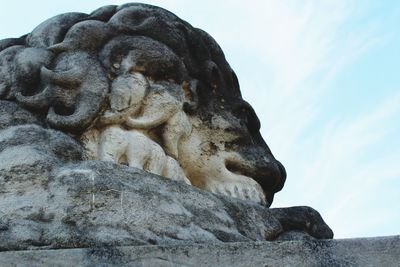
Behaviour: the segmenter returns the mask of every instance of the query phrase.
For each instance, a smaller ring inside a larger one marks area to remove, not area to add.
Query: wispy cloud
[[[359,118],[354,118],[344,123],[333,122],[325,128],[325,133],[315,152],[314,156],[303,174],[311,185],[307,190],[306,198],[312,203],[317,203],[325,213],[326,220],[335,226],[339,236],[361,236],[366,234],[366,230],[370,231],[370,235],[382,233],[386,226],[392,227],[392,231],[396,231],[393,226],[400,220],[400,212],[395,208],[388,212],[383,207],[397,203],[400,199],[398,194],[392,195],[390,202],[384,196],[391,193],[391,186],[398,189],[400,185],[400,156],[398,147],[390,151],[386,151],[384,155],[379,155],[379,147],[388,135],[395,134],[397,126],[389,127],[400,113],[400,93],[375,108],[369,113]],[[324,203],[319,201],[325,198]],[[388,217],[387,221],[381,220]]]
[[[351,109],[340,105],[340,97],[331,92],[335,81],[345,68],[386,40],[386,33],[380,29],[375,21],[367,21],[363,26],[349,27],[355,16],[362,16],[362,11],[350,1],[318,2],[309,2],[301,7],[295,5],[290,1],[276,1],[263,4],[265,11],[262,16],[253,15],[241,26],[251,38],[249,45],[244,42],[250,39],[242,36],[238,45],[256,52],[258,65],[251,65],[253,61],[247,62],[252,68],[245,79],[241,78],[244,95],[256,108],[264,124],[263,133],[276,156],[284,162],[289,174],[288,181],[282,193],[277,195],[275,206],[296,205],[307,204],[318,209],[332,226],[339,237],[374,235],[384,234],[381,228],[400,220],[400,213],[393,209],[390,214],[384,212],[380,206],[387,205],[380,194],[386,194],[383,184],[392,185],[400,179],[399,154],[400,148],[394,148],[381,158],[374,157],[377,149],[396,128],[399,122],[400,108],[399,96],[387,96],[387,100],[379,105],[368,107],[369,112],[360,116],[350,115],[341,121],[340,116],[333,114],[325,115],[324,104],[330,101],[336,101],[339,109]],[[263,68],[273,74],[263,75]],[[360,101],[365,93],[360,89]],[[379,215],[380,220],[370,218]],[[251,25],[259,25],[250,30]],[[398,199],[395,194],[391,200]]]

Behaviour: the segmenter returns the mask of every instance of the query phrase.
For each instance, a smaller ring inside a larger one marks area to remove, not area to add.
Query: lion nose
[[[282,163],[277,160],[276,159],[276,164],[279,170],[279,177],[277,177],[277,181],[275,191],[276,192],[280,191],[283,187],[286,180],[287,173],[286,172],[285,168]]]
[[[277,160],[273,158],[269,158],[268,160],[261,160],[257,162],[257,169],[259,170],[259,174],[254,177],[256,181],[260,184],[266,195],[267,200],[269,204],[272,204],[273,199],[275,193],[279,191],[283,188],[286,178],[286,171],[283,165]]]

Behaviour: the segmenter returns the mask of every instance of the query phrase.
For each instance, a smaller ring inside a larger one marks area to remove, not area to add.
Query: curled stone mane
[[[179,83],[192,80],[198,80],[199,107],[205,107],[210,99],[209,95],[229,95],[235,98],[240,98],[239,86],[235,75],[226,60],[222,51],[213,38],[203,31],[193,27],[165,9],[144,4],[133,3],[120,6],[105,6],[89,14],[79,13],[67,13],[56,16],[39,25],[31,33],[19,38],[0,40],[0,98],[15,101],[21,105],[43,115],[51,127],[72,133],[81,132],[88,128],[106,103],[106,98],[110,88],[110,83],[117,71],[112,61],[125,56],[129,51],[150,48],[154,51],[156,46],[164,45],[164,56],[168,54],[170,61],[160,59],[160,55],[148,53],[137,59],[139,64],[145,64],[137,70],[155,79],[172,79]],[[128,42],[131,37],[142,43],[138,46],[125,46],[123,42]],[[96,77],[95,81],[87,79],[90,77]]]

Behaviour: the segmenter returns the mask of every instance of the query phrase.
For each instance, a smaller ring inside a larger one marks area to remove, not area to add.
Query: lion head
[[[105,6],[88,15],[81,13],[66,13],[47,20],[27,35],[17,39],[0,40],[0,98],[16,102],[35,113],[50,127],[67,133],[80,140],[86,151],[86,158],[105,160],[140,168],[214,192],[246,200],[252,200],[269,206],[272,202],[274,193],[282,189],[286,176],[284,168],[274,157],[259,132],[260,123],[252,107],[242,99],[237,78],[227,62],[222,51],[213,38],[203,31],[195,28],[164,9],[144,4],[129,4],[120,6]]]

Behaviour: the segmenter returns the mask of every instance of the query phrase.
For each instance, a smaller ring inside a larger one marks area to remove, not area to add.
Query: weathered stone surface
[[[22,108],[17,104],[13,102],[7,101],[1,101],[0,99],[0,129],[4,129],[4,128],[16,125],[29,124],[35,124],[42,125],[42,124],[38,118],[28,111]]]
[[[251,106],[241,98],[237,79],[216,42],[207,34],[195,28],[164,9],[142,4],[129,4],[118,7],[110,6],[99,9],[91,14],[73,13],[59,15],[41,24],[29,34],[20,38],[0,41],[0,251],[18,250],[155,245],[165,245],[299,239],[311,241],[315,238],[333,238],[333,233],[316,211],[308,207],[268,209],[276,192],[282,189],[286,176],[284,166],[276,160],[260,134],[260,123]]]
[[[26,146],[16,146],[15,150],[22,149],[26,151],[29,161],[13,170],[4,169],[8,164],[0,171],[2,193],[0,197],[0,206],[2,227],[0,231],[0,250],[13,250],[43,248],[68,248],[119,245],[176,244],[275,240],[285,229],[279,220],[282,209],[270,209],[250,201],[243,201],[213,194],[188,185],[148,173],[138,169],[100,161],[87,161],[57,166],[57,161],[43,153],[43,157],[31,155]],[[331,233],[314,210],[304,207],[296,207],[292,211],[301,210],[302,214],[310,213],[308,218],[303,218],[303,228],[298,223],[296,230],[302,230],[317,237],[330,237]]]
[[[392,237],[362,238],[359,239],[296,241],[272,242],[249,242],[222,244],[200,244],[169,246],[106,247],[82,249],[70,249],[0,252],[0,266],[6,266],[127,266],[221,266],[237,267],[260,266],[294,266],[298,267],[329,266],[353,266],[366,267],[373,266],[398,267],[400,263],[400,236]]]
[[[305,207],[298,207],[283,209],[270,209],[250,201],[243,201],[210,193],[180,182],[173,181],[135,168],[101,161],[82,161],[82,146],[71,136],[56,130],[43,128],[28,111],[21,109],[12,102],[0,101],[0,117],[3,121],[0,136],[0,250],[15,250],[41,248],[70,248],[108,245],[185,244],[189,243],[253,241],[284,238],[283,232],[295,230],[320,238],[331,238],[332,233],[315,210]],[[20,126],[7,117],[10,109],[19,119]]]
[[[30,33],[18,39],[7,39],[0,42],[0,99],[14,102],[30,111],[39,124],[74,136],[75,140],[81,141],[87,158],[126,164],[175,180],[182,180],[204,190],[245,200],[252,200],[267,206],[271,205],[275,193],[282,189],[287,175],[282,164],[275,158],[260,134],[260,123],[253,109],[241,96],[237,77],[227,62],[221,49],[212,37],[162,8],[138,3],[131,3],[120,6],[107,6],[99,9],[90,14],[76,13],[62,14],[49,19],[38,26]],[[23,114],[16,114],[16,124],[28,122]],[[4,121],[12,117],[7,116],[0,121]]]

